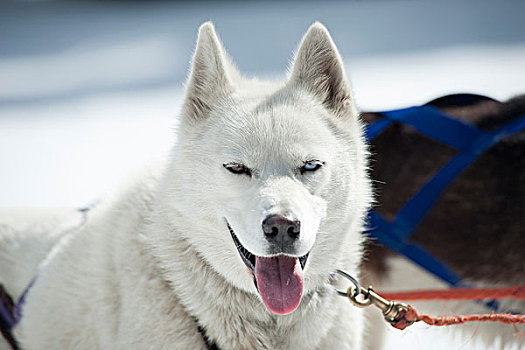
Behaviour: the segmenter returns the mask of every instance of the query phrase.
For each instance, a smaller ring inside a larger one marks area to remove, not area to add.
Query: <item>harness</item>
[[[25,303],[26,296],[38,278],[38,272],[30,282],[19,298],[15,303],[11,297],[0,282],[0,332],[13,350],[19,350],[20,348],[18,343],[13,334],[13,330],[21,319],[23,313],[22,310]],[[87,221],[89,212],[92,207],[90,206],[76,210],[82,215],[79,223],[75,226],[66,230],[63,234],[64,235],[83,226]]]
[[[445,264],[437,259],[417,244],[409,242],[409,238],[418,226],[427,215],[439,198],[441,194],[456,177],[485,151],[497,143],[525,129],[525,115],[514,118],[493,131],[483,131],[471,125],[446,115],[436,108],[430,105],[421,106],[376,113],[383,117],[368,126],[365,132],[366,138],[371,141],[394,123],[401,123],[412,127],[425,136],[458,150],[458,154],[453,157],[400,209],[392,222],[386,219],[374,210],[369,211],[368,234],[386,246],[409,259],[443,281],[452,286],[464,286],[459,275]],[[482,96],[466,94],[448,96],[438,99],[442,101],[448,98],[467,104],[477,101],[490,99]]]

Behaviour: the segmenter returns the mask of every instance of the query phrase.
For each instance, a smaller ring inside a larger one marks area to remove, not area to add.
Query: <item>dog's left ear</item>
[[[343,117],[347,115],[351,111],[352,99],[351,88],[346,76],[343,63],[339,53],[327,29],[321,23],[316,22],[309,29],[305,35],[300,45],[293,64],[290,83],[305,89],[311,93],[327,108],[337,115]]]

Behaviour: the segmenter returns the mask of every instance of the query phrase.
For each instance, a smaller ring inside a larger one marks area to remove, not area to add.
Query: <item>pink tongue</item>
[[[258,289],[264,303],[268,310],[275,314],[284,315],[293,312],[298,306],[302,297],[303,287],[303,272],[298,258],[293,258],[282,255],[270,258],[256,257],[255,268],[255,273]]]

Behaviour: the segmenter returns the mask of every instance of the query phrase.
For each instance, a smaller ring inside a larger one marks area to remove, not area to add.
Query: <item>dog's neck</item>
[[[176,232],[181,228],[164,225],[164,229],[169,227],[171,239],[175,240],[171,246],[170,263],[159,261],[161,266],[173,266],[169,270],[164,267],[164,276],[190,316],[194,317],[209,339],[221,348],[234,348],[238,349],[313,348],[325,336],[333,325],[326,320],[333,320],[334,309],[333,305],[337,297],[328,283],[314,291],[306,292],[298,309],[289,315],[279,316],[271,314],[255,294],[246,292],[234,286],[212,268],[199,254],[184,237]],[[314,333],[318,339],[312,339]],[[163,258],[156,257],[157,261]]]

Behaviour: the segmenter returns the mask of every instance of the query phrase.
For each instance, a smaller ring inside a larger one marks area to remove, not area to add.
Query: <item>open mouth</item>
[[[240,242],[231,226],[227,223],[228,228],[231,234],[232,238],[243,261],[253,275],[255,285],[264,303],[268,310],[275,314],[284,315],[293,312],[298,306],[302,297],[303,287],[303,273],[309,254],[308,253],[301,257],[293,257],[285,255],[280,255],[272,257],[260,257],[253,254],[246,249]]]

